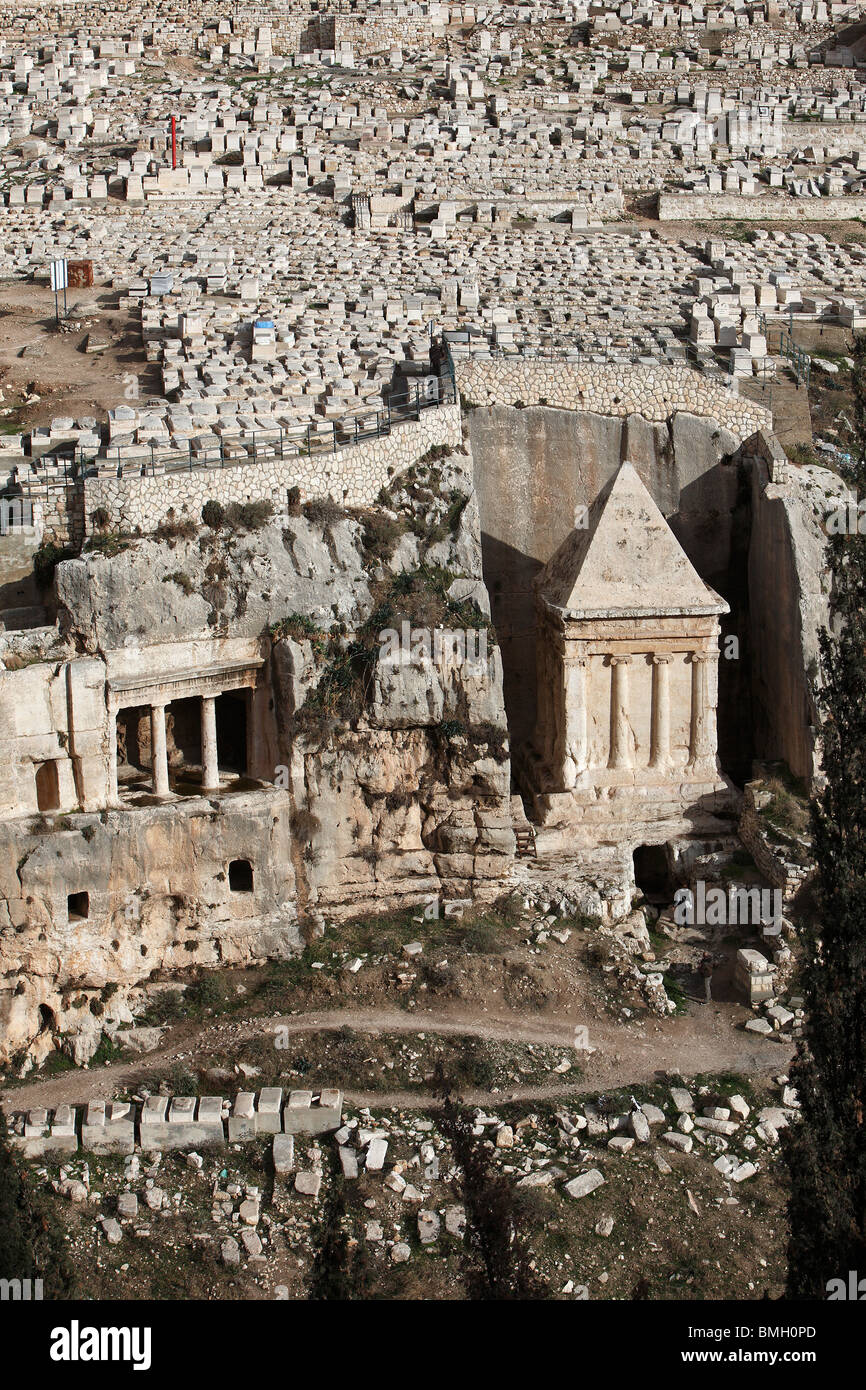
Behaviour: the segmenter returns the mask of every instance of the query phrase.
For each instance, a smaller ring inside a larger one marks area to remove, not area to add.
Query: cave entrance
[[[647,900],[665,904],[672,900],[676,885],[670,870],[667,849],[663,843],[659,845],[643,845],[636,848],[633,857],[635,885]]]
[[[186,697],[172,702],[166,711],[167,747],[169,766],[173,774],[181,777],[191,769],[200,769],[202,760],[202,733],[201,700],[197,697]]]
[[[120,708],[116,716],[118,785],[135,786],[150,786],[152,775],[151,742],[151,717],[149,704]]]
[[[248,768],[249,690],[239,690],[221,693],[216,699],[215,707],[220,768],[245,776]]]
[[[229,883],[230,891],[238,893],[252,893],[254,885],[252,864],[247,860],[239,859],[231,862],[229,866]]]
[[[67,895],[68,922],[83,921],[89,918],[89,894],[85,891]]]

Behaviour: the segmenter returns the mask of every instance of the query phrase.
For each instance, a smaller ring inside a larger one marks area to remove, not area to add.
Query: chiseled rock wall
[[[341,918],[366,910],[383,910],[440,896],[496,898],[511,867],[515,846],[510,809],[510,770],[499,650],[494,647],[479,674],[438,669],[434,663],[406,666],[386,679],[378,678],[365,728],[333,735],[324,746],[306,736],[291,741],[290,764],[294,802],[305,814],[302,865],[310,910]]]
[[[748,561],[753,720],[756,755],[765,760],[784,760],[795,775],[810,782],[818,767],[815,733],[819,720],[814,694],[819,678],[819,633],[827,624],[829,613],[829,574],[826,557],[825,518],[845,491],[841,478],[828,470],[816,467],[798,467],[768,461],[770,440],[757,440],[754,445],[752,480],[752,527]],[[768,466],[773,467],[772,482],[768,477]]]
[[[97,815],[73,814],[46,826],[32,820],[0,822],[0,1064],[27,1051],[38,1061],[52,1049],[55,1035],[64,1035],[66,1048],[79,1063],[91,1057],[103,1032],[132,1021],[130,1006],[140,998],[139,987],[157,970],[246,963],[291,955],[300,945],[290,844],[291,801],[285,792],[272,788],[211,801],[203,798]],[[247,858],[253,866],[253,892],[231,892],[227,872],[231,860]],[[88,916],[69,916],[68,894],[88,894]]]
[[[866,198],[857,195],[825,196],[804,198],[783,194],[669,194],[659,195],[658,212],[660,221],[756,220],[762,222],[789,221],[813,222],[861,219],[866,213]],[[809,142],[799,136],[805,145]]]

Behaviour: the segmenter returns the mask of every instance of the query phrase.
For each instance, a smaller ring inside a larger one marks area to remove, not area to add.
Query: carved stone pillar
[[[215,700],[214,696],[206,696],[201,698],[201,744],[202,766],[202,790],[215,790],[219,788],[219,776]]]
[[[156,704],[151,706],[151,748],[153,793],[159,797],[168,797],[170,793],[167,755],[165,709],[165,704]]]
[[[652,694],[650,767],[663,771],[670,766],[670,670],[671,656],[667,654],[652,655]]]
[[[563,668],[563,686],[564,746],[563,773],[566,790],[573,788],[577,780],[586,769],[588,761],[586,685],[586,658],[581,655],[571,658],[566,655]]]
[[[630,738],[629,709],[629,672],[630,656],[614,656],[610,658],[611,676],[610,725],[610,753],[608,767],[613,769],[633,768],[633,756]]]
[[[715,714],[710,697],[709,680],[711,655],[705,652],[692,652],[689,658],[692,666],[692,694],[689,759],[687,767],[692,768],[713,758],[715,754]]]

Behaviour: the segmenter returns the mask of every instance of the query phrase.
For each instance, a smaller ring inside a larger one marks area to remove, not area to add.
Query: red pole
[[[172,114],[171,121],[171,135],[172,157],[172,168],[177,169],[177,155],[176,132],[176,118]]]

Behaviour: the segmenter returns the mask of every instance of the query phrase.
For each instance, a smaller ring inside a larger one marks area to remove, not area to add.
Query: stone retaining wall
[[[141,477],[87,478],[84,482],[84,522],[86,534],[94,530],[91,518],[98,507],[108,510],[110,527],[130,531],[151,531],[173,512],[176,519],[186,514],[198,520],[204,503],[212,498],[222,503],[271,500],[279,511],[285,510],[287,489],[297,486],[303,500],[325,496],[342,506],[371,506],[382,488],[395,475],[409,467],[434,445],[458,446],[462,439],[459,406],[453,405],[426,410],[417,420],[394,426],[389,434],[330,452],[267,458],[221,468],[208,467]]]
[[[327,1134],[341,1127],[343,1096],[339,1089],[283,1092],[282,1088],[273,1087],[254,1092],[239,1092],[233,1103],[218,1097],[182,1097],[150,1096],[142,1103],[119,1101],[89,1101],[86,1106],[62,1105],[52,1111],[37,1109],[11,1114],[9,1142],[25,1159],[74,1153],[80,1150],[100,1154],[132,1154],[138,1146],[143,1152],[247,1141],[259,1135]]]
[[[768,839],[766,827],[759,815],[755,800],[756,789],[751,785],[747,785],[744,791],[741,816],[738,828],[739,838],[752,857],[759,870],[773,885],[781,888],[785,901],[793,898],[804,882],[813,873],[813,866],[794,863],[784,855],[784,846],[771,844]]]
[[[715,220],[786,221],[817,222],[861,219],[866,215],[866,197],[853,195],[799,198],[784,194],[716,194],[671,193],[658,195],[658,216],[660,221],[711,221]]]
[[[679,411],[711,418],[742,440],[758,430],[772,431],[772,416],[768,410],[738,396],[688,367],[603,364],[582,365],[525,358],[456,360],[455,375],[460,394],[467,406],[522,405],[547,405],[555,408],[586,411],[619,418],[638,415],[651,422],[664,423]]]

